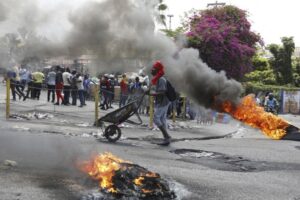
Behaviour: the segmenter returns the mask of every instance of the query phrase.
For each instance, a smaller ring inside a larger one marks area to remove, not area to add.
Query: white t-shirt
[[[69,80],[71,77],[71,73],[67,72],[63,72],[62,77],[63,75],[63,82],[64,86],[70,86]]]
[[[79,76],[77,79],[77,83],[76,83],[78,91],[79,90],[84,90],[83,84],[83,80],[82,76]]]

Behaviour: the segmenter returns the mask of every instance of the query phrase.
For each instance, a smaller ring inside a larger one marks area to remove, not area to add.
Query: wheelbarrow
[[[121,130],[118,125],[119,125],[125,122],[136,125],[141,125],[143,122],[138,113],[138,110],[142,103],[145,95],[144,93],[141,97],[131,102],[126,105],[107,114],[99,119],[98,120],[98,124],[102,130],[104,138],[105,137],[110,142],[115,142],[120,139],[122,133]],[[135,115],[137,116],[138,122],[133,121],[129,120],[129,118],[134,115]],[[111,124],[105,127],[105,122]],[[104,127],[104,132],[103,130]]]

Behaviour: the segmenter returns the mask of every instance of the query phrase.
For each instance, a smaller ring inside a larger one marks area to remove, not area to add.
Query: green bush
[[[261,93],[272,92],[277,99],[280,100],[280,94],[282,90],[287,91],[299,91],[300,89],[300,88],[296,87],[293,87],[289,85],[282,86],[274,85],[266,85],[258,83],[248,82],[242,84],[245,90],[245,95],[250,93],[257,94]]]
[[[244,80],[247,82],[253,82],[262,84],[271,85],[275,85],[276,83],[276,79],[272,69],[267,69],[269,70],[264,70],[262,71],[256,70],[245,75]]]

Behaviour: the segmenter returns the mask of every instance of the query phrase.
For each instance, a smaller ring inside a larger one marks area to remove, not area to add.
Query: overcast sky
[[[300,47],[300,1],[296,0],[278,0],[274,1],[266,0],[219,0],[219,2],[224,2],[228,5],[234,5],[249,12],[249,19],[252,25],[252,30],[260,34],[263,38],[266,44],[274,43],[281,44],[280,38],[284,36],[293,36],[296,46]],[[39,2],[39,8],[48,12],[51,19],[48,23],[40,24],[37,28],[47,35],[51,35],[52,38],[59,38],[69,27],[67,20],[67,16],[70,9],[74,10],[79,7],[83,3],[90,0],[34,0]],[[180,25],[180,16],[184,16],[184,12],[190,11],[192,8],[199,9],[206,9],[208,3],[214,3],[216,0],[164,0],[169,7],[165,14],[173,14],[172,23],[172,27],[175,28]],[[15,21],[8,23],[1,22],[0,27],[0,34],[17,28]],[[10,1],[8,0],[0,0],[1,1]],[[10,24],[15,24],[14,27]],[[102,0],[95,0],[100,1]]]
[[[252,30],[260,34],[263,38],[266,44],[275,43],[281,43],[280,38],[284,36],[293,36],[296,46],[300,47],[300,1],[296,0],[278,0],[274,1],[266,0],[220,0],[217,2],[224,2],[228,5],[234,5],[240,8],[248,11],[249,15],[249,19],[252,24]],[[169,8],[166,14],[173,14],[172,23],[173,29],[180,24],[180,16],[183,16],[183,13],[192,9],[192,8],[199,9],[206,9],[208,3],[214,3],[216,0],[164,0]]]

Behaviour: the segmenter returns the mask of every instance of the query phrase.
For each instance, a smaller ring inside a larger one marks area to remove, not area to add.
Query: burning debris
[[[79,168],[86,173],[95,180],[99,181],[100,191],[106,195],[116,198],[120,199],[124,198],[143,199],[154,199],[158,200],[163,199],[175,199],[176,197],[175,193],[171,191],[167,181],[162,179],[159,174],[151,172],[144,168],[135,164],[123,160],[109,153],[98,155],[91,160],[79,164]]]
[[[230,114],[234,118],[247,124],[252,127],[261,129],[264,134],[273,139],[277,139],[300,140],[300,133],[298,128],[292,125],[288,122],[281,118],[268,112],[265,112],[263,108],[257,105],[254,99],[250,94],[242,99],[241,103],[235,106],[230,102],[226,102],[222,103],[219,109]]]

